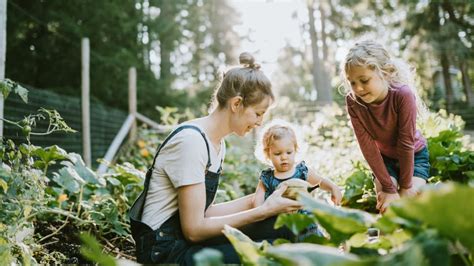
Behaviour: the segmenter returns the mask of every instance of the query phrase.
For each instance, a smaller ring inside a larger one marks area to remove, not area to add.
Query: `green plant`
[[[191,111],[189,108],[185,108],[184,112],[181,113],[177,107],[166,107],[156,106],[156,110],[160,113],[160,119],[163,125],[176,125],[180,122],[193,119],[195,118],[195,116]]]
[[[430,157],[432,181],[436,182],[450,180],[465,183],[474,183],[474,151],[470,150],[466,150],[460,139],[462,137],[461,133],[455,130],[445,130],[440,132],[438,136],[429,138],[428,143],[430,153]]]
[[[56,159],[66,159],[57,147],[45,149],[31,145],[28,138],[33,133],[30,126],[35,126],[37,120],[49,117],[48,134],[54,131],[72,131],[56,112],[42,109],[43,114],[31,115],[19,122],[14,122],[4,119],[5,122],[19,126],[25,135],[28,144],[15,145],[11,140],[2,139],[0,150],[1,163],[0,174],[0,184],[1,188],[0,195],[0,265],[20,263],[28,265],[37,262],[33,256],[33,248],[40,249],[35,243],[34,236],[34,221],[40,215],[48,212],[48,203],[52,200],[51,196],[46,192],[49,179],[46,176],[48,166],[54,163]],[[18,94],[26,103],[27,99],[27,90],[10,80],[0,81],[0,88],[5,99],[12,90]]]
[[[84,244],[81,248],[81,254],[82,254],[87,258],[92,261],[98,263],[98,265],[105,266],[113,266],[117,265],[115,259],[107,254],[103,254],[101,245],[97,241],[94,237],[89,234],[83,232],[80,236],[81,239]]]
[[[25,136],[27,142],[17,145],[11,140],[4,139],[0,147],[0,156],[2,160],[0,167],[0,265],[19,264],[80,263],[83,259],[79,253],[79,241],[77,233],[81,231],[95,232],[105,242],[109,252],[118,252],[116,246],[124,250],[133,245],[129,237],[128,219],[126,214],[132,201],[142,189],[143,174],[130,164],[114,165],[106,175],[98,175],[86,166],[80,155],[68,152],[55,145],[48,147],[40,147],[32,145],[29,140],[31,134],[49,134],[55,131],[72,132],[56,111],[40,109],[41,114],[28,116],[20,122],[4,121],[24,128],[28,125],[32,127]],[[43,118],[50,124],[45,132],[35,132],[36,121]],[[23,93],[27,93],[22,90],[14,90]],[[8,87],[15,83],[9,82]]]
[[[344,208],[336,208],[310,197],[302,195],[300,199],[306,208],[314,213],[314,222],[319,222],[329,235],[326,242],[321,245],[312,243],[296,244],[285,244],[272,246],[264,243],[263,246],[252,241],[236,229],[227,227],[225,233],[240,255],[244,263],[255,265],[261,262],[270,262],[275,265],[306,265],[305,263],[316,263],[324,265],[390,265],[394,264],[407,265],[449,265],[455,262],[469,265],[473,262],[474,244],[472,237],[474,233],[474,224],[472,220],[472,213],[464,209],[458,202],[474,202],[474,188],[454,183],[449,183],[431,187],[415,198],[402,199],[393,203],[384,216],[378,218],[362,211],[357,211]],[[368,228],[376,228],[383,233],[375,238],[367,234]],[[298,221],[287,217],[284,222],[293,228]],[[306,221],[300,220],[299,228],[303,228]],[[296,214],[284,215],[291,216]]]
[[[343,198],[342,205],[346,207],[358,209],[373,213],[377,213],[378,212],[375,207],[376,205],[376,199],[374,183],[373,184],[371,172],[360,163],[356,163],[355,168],[356,171],[346,178]]]

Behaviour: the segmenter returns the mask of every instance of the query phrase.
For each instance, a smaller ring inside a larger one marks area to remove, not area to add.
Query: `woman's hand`
[[[267,217],[271,217],[277,215],[281,213],[290,213],[298,210],[302,208],[302,204],[297,201],[282,197],[282,195],[285,191],[287,189],[287,185],[282,183],[279,188],[272,193],[265,201],[261,207],[265,212]]]
[[[400,198],[400,195],[397,193],[387,193],[382,191],[377,193],[377,204],[376,208],[380,210],[380,213],[384,213],[390,204],[392,202]]]
[[[342,198],[342,194],[341,191],[337,185],[333,185],[331,189],[331,199],[336,206],[339,206],[341,203]]]

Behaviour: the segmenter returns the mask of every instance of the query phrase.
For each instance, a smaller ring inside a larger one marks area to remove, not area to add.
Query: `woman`
[[[224,137],[232,133],[242,136],[261,124],[263,116],[274,99],[271,89],[271,83],[255,63],[253,56],[248,53],[242,53],[239,58],[241,65],[226,72],[214,95],[214,109],[208,116],[185,122],[172,132],[160,147],[154,160],[152,167],[148,172],[144,191],[134,204],[130,213],[132,224],[132,234],[136,242],[137,261],[141,263],[166,263],[193,264],[193,255],[204,247],[216,249],[224,253],[224,263],[240,263],[239,258],[232,246],[223,236],[222,231],[226,224],[240,229],[251,238],[257,241],[291,237],[291,233],[287,229],[273,230],[274,217],[280,213],[292,212],[301,208],[300,203],[280,196],[287,187],[277,190],[260,206],[253,208],[253,194],[229,202],[218,204],[213,203],[225,154]]]

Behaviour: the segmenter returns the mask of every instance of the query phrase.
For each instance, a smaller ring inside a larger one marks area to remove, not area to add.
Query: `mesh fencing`
[[[49,135],[40,136],[31,135],[31,143],[34,145],[46,147],[46,146],[57,145],[69,152],[74,152],[82,155],[82,132],[81,99],[76,97],[61,95],[50,91],[32,88],[28,88],[28,103],[24,103],[19,96],[13,93],[6,99],[4,107],[4,117],[9,120],[14,121],[18,121],[30,114],[36,114],[40,108],[51,109],[57,110],[69,126],[78,132],[74,133],[68,133],[56,132]],[[92,160],[92,165],[95,169],[99,164],[96,159],[103,158],[109,146],[122,125],[127,116],[127,112],[106,106],[96,101],[91,100],[90,105],[91,154]],[[27,141],[19,128],[4,121],[4,137],[11,139],[16,143],[22,143]],[[36,128],[33,128],[33,132],[44,132],[47,128],[47,121],[41,121]]]

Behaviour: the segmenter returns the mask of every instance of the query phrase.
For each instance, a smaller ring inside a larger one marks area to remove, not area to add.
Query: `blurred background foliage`
[[[127,72],[129,67],[136,66],[138,74],[138,111],[153,117],[160,117],[154,106],[188,108],[198,115],[202,113],[217,82],[218,72],[222,67],[235,64],[244,42],[255,43],[259,37],[251,22],[243,21],[244,15],[257,13],[269,25],[283,19],[272,12],[277,6],[286,4],[277,1],[245,2],[234,0],[182,0],[174,1],[152,0],[131,0],[116,2],[78,1],[65,4],[58,0],[30,1],[8,0],[6,76],[26,86],[46,89],[69,95],[80,96],[80,39],[88,36],[91,44],[91,93],[94,98],[110,106],[127,110]],[[267,63],[273,68],[271,78],[279,95],[288,96],[291,100],[311,104],[341,102],[342,98],[336,89],[339,85],[338,65],[348,46],[361,37],[376,39],[388,47],[392,53],[407,60],[416,68],[420,93],[429,106],[436,111],[442,109],[468,116],[474,105],[472,82],[474,13],[471,1],[388,1],[302,0],[287,4],[288,15],[299,31],[299,39],[287,40],[284,32],[274,28],[274,33],[262,32],[258,34],[271,34],[285,38],[287,43]],[[273,44],[268,42],[266,47],[258,47],[252,51],[258,60]],[[470,117],[465,119],[470,129],[472,122]]]

